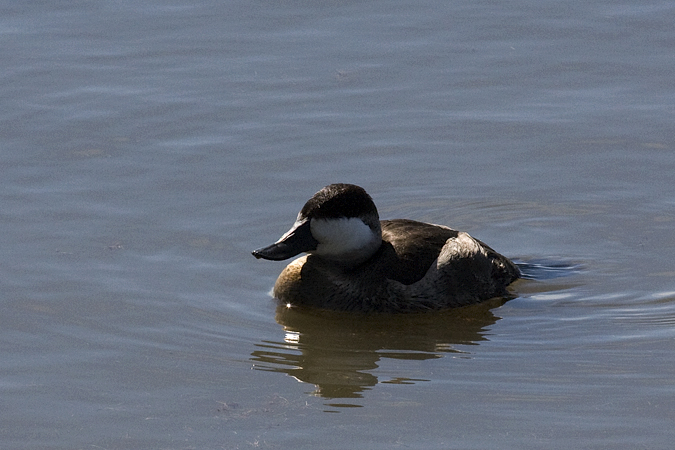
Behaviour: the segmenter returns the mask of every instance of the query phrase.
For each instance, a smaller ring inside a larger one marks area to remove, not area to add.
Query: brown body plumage
[[[464,233],[443,226],[402,219],[379,221],[375,207],[370,198],[361,188],[351,185],[330,185],[315,195],[302,210],[294,227],[274,245],[253,252],[255,256],[270,259],[282,259],[296,255],[302,251],[310,253],[291,262],[278,277],[274,289],[274,296],[286,304],[349,311],[374,312],[411,312],[441,309],[469,305],[495,297],[508,295],[505,287],[519,277],[519,270],[512,262],[483,243]],[[330,242],[331,233],[341,236],[344,229],[365,236],[343,253],[336,253],[336,242]],[[331,210],[324,205],[337,197],[342,209],[347,205],[349,212]],[[358,253],[362,241],[364,252]]]

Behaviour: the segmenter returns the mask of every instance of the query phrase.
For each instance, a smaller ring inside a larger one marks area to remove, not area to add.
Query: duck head
[[[355,266],[369,259],[382,245],[382,235],[378,212],[372,199],[362,187],[349,184],[332,184],[322,189],[309,199],[299,213],[293,226],[275,243],[252,252],[254,257],[272,260],[284,260],[305,252],[343,266]]]

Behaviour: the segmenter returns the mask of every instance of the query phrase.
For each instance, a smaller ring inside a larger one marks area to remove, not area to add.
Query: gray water
[[[675,438],[675,268],[673,257],[675,214],[675,4],[670,1],[460,1],[287,2],[175,1],[0,2],[0,167],[2,172],[0,210],[0,449],[392,449],[670,449]],[[370,191],[384,218],[408,218],[445,224],[472,234],[527,268],[531,276],[512,285],[513,300],[423,316],[358,318],[350,315],[301,313],[279,307],[268,294],[284,264],[254,260],[249,251],[274,241],[291,225],[300,207],[315,191],[332,182],[355,182]]]

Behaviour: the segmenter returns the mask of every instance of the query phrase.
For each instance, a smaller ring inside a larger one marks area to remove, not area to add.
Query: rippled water
[[[21,449],[112,448],[240,449],[253,448],[670,449],[675,435],[675,268],[671,254],[675,241],[675,158],[674,5],[670,2],[387,2],[174,2],[8,2],[0,3],[1,109],[0,360],[0,447]],[[254,260],[249,251],[276,240],[290,226],[303,202],[331,181],[361,184],[371,193],[384,219],[401,217],[445,224],[468,232],[519,263],[527,277],[512,284],[513,299],[429,315],[371,317],[290,310],[276,304],[268,294],[284,264]]]

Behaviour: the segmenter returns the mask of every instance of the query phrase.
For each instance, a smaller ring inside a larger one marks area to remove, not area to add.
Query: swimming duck
[[[447,227],[405,219],[380,220],[377,209],[370,195],[361,187],[350,184],[331,184],[318,191],[301,209],[293,226],[274,244],[252,251],[254,257],[277,261],[308,253],[292,261],[282,272],[274,285],[273,296],[289,306],[307,306],[335,310],[369,312],[413,312],[442,309],[473,304],[495,297],[508,295],[505,287],[520,276],[519,269],[508,259],[468,234]]]

